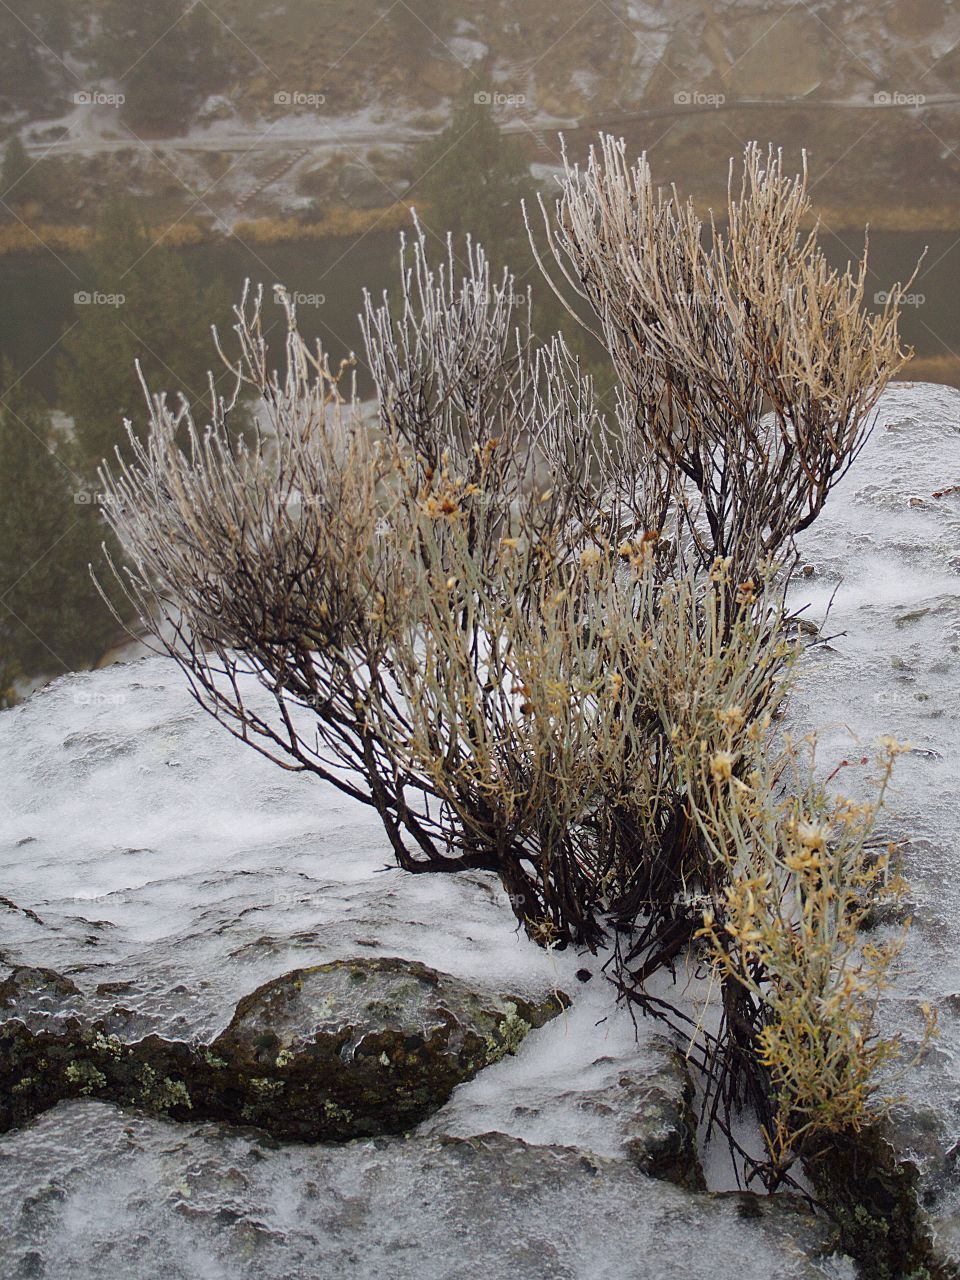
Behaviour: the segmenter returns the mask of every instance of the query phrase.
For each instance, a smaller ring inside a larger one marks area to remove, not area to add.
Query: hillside
[[[556,164],[560,126],[578,152],[602,123],[626,133],[632,145],[652,151],[663,177],[697,189],[702,173],[718,173],[746,138],[770,139],[794,151],[807,144],[818,198],[825,206],[854,207],[878,223],[898,217],[911,226],[949,215],[960,179],[957,77],[960,66],[960,12],[954,0],[891,0],[877,6],[836,1],[799,6],[773,1],[568,0],[561,6],[537,0],[514,4],[490,0],[479,9],[456,0],[358,0],[349,6],[314,0],[259,5],[252,0],[224,0],[210,24],[217,74],[203,57],[181,68],[183,92],[167,91],[162,56],[173,36],[165,31],[137,56],[126,46],[113,81],[99,73],[95,39],[128,0],[100,0],[74,9],[67,53],[59,60],[45,43],[34,52],[51,88],[42,98],[15,77],[6,85],[7,127],[22,129],[34,158],[60,159],[69,171],[74,217],[82,217],[86,199],[122,182],[163,210],[231,220],[237,212],[282,213],[310,208],[314,201],[381,207],[416,187],[418,173],[413,143],[441,129],[455,101],[478,95],[528,147],[531,163]],[[156,74],[159,86],[149,121],[132,124],[132,97]],[[125,93],[127,103],[75,104],[74,93]]]

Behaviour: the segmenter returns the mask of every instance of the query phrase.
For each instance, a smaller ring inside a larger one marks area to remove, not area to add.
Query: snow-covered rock
[[[898,761],[884,834],[901,845],[902,871],[910,885],[912,926],[894,987],[883,1003],[883,1030],[904,1034],[907,1061],[921,1034],[923,1001],[938,1009],[941,1035],[924,1058],[891,1080],[891,1093],[905,1095],[892,1131],[899,1157],[920,1172],[919,1191],[940,1253],[960,1268],[960,1174],[956,1161],[960,1131],[960,795],[956,782],[960,753],[960,491],[942,493],[960,482],[960,391],[909,382],[892,386],[882,399],[877,426],[861,456],[831,496],[820,519],[803,535],[802,552],[814,573],[797,581],[793,602],[809,601],[809,619],[824,623],[828,644],[809,651],[789,715],[794,730],[819,730],[818,762],[826,776],[844,759],[857,761],[883,733],[911,743],[911,751]],[[843,790],[869,789],[870,768],[843,767]],[[892,923],[878,933],[888,937],[898,926]]]
[[[294,970],[266,983],[240,1001],[227,1028],[211,1043],[159,1036],[124,1001],[123,984],[109,984],[86,998],[73,982],[47,969],[17,968],[0,986],[0,1132],[67,1098],[90,1095],[181,1117],[213,1118],[258,1125],[277,1137],[310,1141],[337,1140],[405,1131],[438,1109],[458,1084],[517,1049],[529,1031],[558,1015],[569,1001],[563,993],[553,991],[536,1001],[489,991],[401,958],[360,957]]]
[[[698,1196],[639,1174],[633,1167],[566,1147],[534,1146],[494,1133],[470,1139],[439,1137],[384,1139],[338,1146],[279,1145],[258,1133],[208,1123],[180,1125],[90,1101],[62,1104],[0,1143],[0,1272],[9,1280],[43,1277],[77,1280],[290,1280],[294,1277],[468,1280],[481,1276],[504,1280],[723,1280],[812,1280],[853,1275],[828,1257],[828,1231],[803,1203],[792,1197]]]
[[[11,1209],[6,1248],[21,1273],[99,1276],[131,1241],[141,1273],[178,1275],[189,1252],[194,1275],[246,1275],[245,1246],[266,1276],[296,1274],[301,1258],[331,1277],[352,1258],[354,1275],[630,1276],[831,1274],[813,1237],[778,1218],[799,1212],[787,1197],[758,1220],[738,1216],[754,1200],[713,1199],[642,1177],[652,1152],[683,1141],[688,1083],[656,1030],[615,1007],[596,959],[540,951],[521,934],[497,882],[487,875],[407,876],[394,869],[375,815],[304,775],[285,772],[233,740],[193,704],[179,674],[165,659],[152,659],[62,679],[0,717],[0,960],[56,970],[89,1002],[122,1000],[146,1034],[208,1044],[223,1032],[241,998],[292,970],[363,956],[400,958],[531,1000],[558,988],[574,996],[572,1007],[466,1083],[412,1137],[343,1147],[275,1148],[236,1129],[145,1119],[90,1100],[62,1104],[0,1140],[0,1183]],[[798,576],[793,597],[819,622],[832,599],[825,644],[810,650],[789,714],[794,731],[819,730],[823,774],[866,753],[871,738],[889,732],[914,743],[898,770],[887,834],[902,843],[903,872],[911,883],[915,922],[896,983],[882,1009],[884,1028],[918,1037],[924,998],[940,1008],[942,1038],[894,1087],[906,1096],[891,1133],[902,1168],[917,1164],[921,1197],[941,1260],[960,1247],[960,1185],[955,1166],[960,1123],[960,883],[956,857],[960,810],[954,775],[960,746],[960,493],[932,496],[960,482],[960,392],[902,383],[884,395],[874,435],[802,544],[810,574]],[[442,1241],[463,1214],[470,1261]],[[174,1250],[175,1229],[189,1233],[196,1250]],[[116,1151],[121,1173],[105,1173],[102,1151]],[[856,765],[842,769],[847,791],[860,785]]]

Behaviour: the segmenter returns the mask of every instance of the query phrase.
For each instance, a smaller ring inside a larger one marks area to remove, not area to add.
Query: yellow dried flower
[[[819,869],[820,861],[818,854],[812,849],[804,849],[797,853],[791,854],[785,857],[785,864],[794,874]]]
[[[714,782],[719,785],[732,779],[732,770],[736,760],[736,756],[727,751],[720,751],[713,754],[710,761],[710,771]]]
[[[745,713],[739,705],[734,705],[724,709],[718,713],[718,720],[723,724],[731,728],[740,728],[744,723],[746,718]]]
[[[802,820],[796,823],[796,836],[801,845],[808,849],[820,852],[825,850],[829,830],[824,824],[807,822]]]

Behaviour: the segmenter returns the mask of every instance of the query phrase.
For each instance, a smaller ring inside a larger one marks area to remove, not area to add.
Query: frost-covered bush
[[[796,532],[811,521],[863,442],[878,394],[900,365],[897,289],[879,317],[863,311],[864,272],[832,273],[803,221],[808,209],[803,180],[784,177],[778,157],[747,149],[742,189],[731,193],[726,226],[703,229],[691,206],[654,191],[645,161],[629,169],[621,146],[608,138],[583,172],[572,167],[546,228],[556,262],[593,309],[623,389],[613,420],[604,416],[560,337],[538,346],[510,274],[496,281],[479,246],[431,267],[421,233],[404,255],[399,303],[367,301],[362,329],[377,400],[375,421],[364,420],[340,370],[300,340],[292,305],[282,369],[274,372],[261,327],[260,295],[246,295],[238,313],[234,395],[214,403],[210,426],[154,398],[149,437],[104,477],[106,508],[127,553],[121,574],[144,622],[184,671],[199,702],[239,737],[287,768],[312,772],[379,812],[399,866],[411,872],[493,871],[529,935],[544,944],[609,945],[623,997],[682,1028],[684,1014],[649,988],[654,975],[689,953],[713,967],[721,1012],[692,1055],[707,1071],[715,1121],[728,1133],[727,1109],[746,1096],[758,1109],[768,1137],[768,1181],[782,1177],[798,1135],[860,1122],[885,1045],[871,1047],[873,995],[891,956],[857,950],[854,907],[879,878],[864,849],[872,810],[856,820],[767,759],[798,649],[782,598]],[[228,429],[233,405],[251,391],[263,404],[253,443]]]

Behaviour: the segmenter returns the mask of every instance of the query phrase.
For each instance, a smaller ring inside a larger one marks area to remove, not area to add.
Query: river
[[[362,345],[357,318],[365,285],[375,294],[397,283],[397,234],[375,232],[358,238],[248,246],[234,240],[170,250],[181,255],[199,286],[221,279],[238,300],[246,277],[266,285],[268,314],[274,307],[270,286],[279,281],[303,297],[298,308],[301,330],[310,338],[320,338],[334,362]],[[916,349],[918,359],[905,376],[960,384],[960,304],[954,283],[960,264],[960,236],[939,230],[926,235],[921,232],[878,232],[871,234],[868,304],[895,280],[908,278],[925,247],[928,251],[903,313],[904,339]],[[76,272],[82,277],[82,258],[33,253],[0,258],[0,287],[5,302],[0,312],[0,351],[35,390],[55,405],[58,340],[79,313],[73,297],[78,287]],[[823,241],[831,261],[840,267],[863,251],[863,235],[827,235]],[[361,371],[360,390],[366,391]]]

